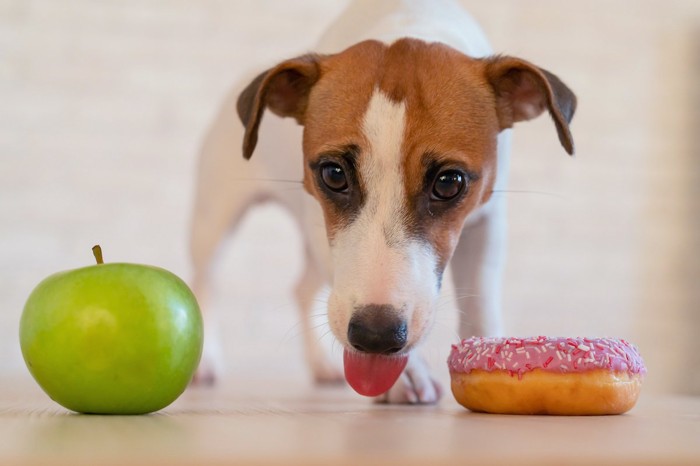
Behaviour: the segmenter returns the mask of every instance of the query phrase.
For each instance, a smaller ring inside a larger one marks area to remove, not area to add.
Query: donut
[[[631,409],[637,401],[646,369],[637,347],[624,340],[604,338],[550,338],[541,336],[530,338],[496,338],[474,337],[466,339],[453,346],[448,361],[452,392],[457,402],[471,411],[502,414],[597,415],[621,414]]]

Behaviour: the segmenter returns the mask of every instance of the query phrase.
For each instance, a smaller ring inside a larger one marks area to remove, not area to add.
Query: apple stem
[[[97,262],[97,264],[104,264],[101,246],[99,245],[94,245],[92,249],[93,254]]]

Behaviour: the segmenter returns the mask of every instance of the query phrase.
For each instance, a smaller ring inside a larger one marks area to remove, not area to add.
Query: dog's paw
[[[375,401],[379,403],[404,404],[434,404],[438,402],[442,396],[443,390],[439,382],[432,378],[429,370],[422,358],[415,354],[411,354],[408,364],[397,381],[388,392],[376,398]]]
[[[218,376],[217,372],[213,367],[206,364],[205,361],[201,361],[190,383],[190,385],[199,387],[212,386],[216,383]]]
[[[213,386],[222,374],[222,363],[216,352],[205,347],[198,367],[190,383],[191,386],[202,387]]]

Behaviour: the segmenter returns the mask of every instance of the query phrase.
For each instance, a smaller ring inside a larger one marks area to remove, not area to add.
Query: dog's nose
[[[395,353],[403,349],[407,341],[407,326],[406,321],[398,317],[396,309],[390,305],[373,305],[364,306],[356,310],[349,323],[347,336],[350,344],[359,351],[368,353],[389,354]]]

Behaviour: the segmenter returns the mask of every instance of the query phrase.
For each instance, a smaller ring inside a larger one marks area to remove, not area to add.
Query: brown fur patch
[[[433,245],[439,260],[438,266],[441,272],[455,249],[466,215],[487,200],[495,180],[496,164],[496,139],[500,129],[495,109],[495,97],[484,75],[482,62],[468,57],[442,44],[428,44],[415,40],[405,39],[395,43],[388,51],[385,63],[388,68],[380,88],[389,95],[405,101],[407,106],[407,126],[402,150],[406,192],[409,199],[413,199],[408,221],[413,223],[409,228]],[[464,168],[478,177],[471,183],[465,196],[453,206],[444,210],[440,215],[434,215],[426,199],[430,194],[431,180],[426,180],[425,154],[430,154],[444,163],[446,168]]]
[[[441,44],[429,44],[413,39],[403,39],[389,46],[373,41],[360,43],[340,54],[325,58],[321,64],[321,77],[311,92],[305,124],[304,149],[306,160],[305,186],[310,193],[321,200],[330,237],[346,222],[333,207],[323,202],[308,166],[320,153],[353,144],[359,147],[361,152],[369,146],[362,133],[362,120],[373,92],[377,87],[393,100],[406,102],[407,118],[402,152],[408,208],[406,228],[433,245],[440,259],[440,268],[444,266],[454,250],[464,219],[469,212],[486,200],[494,182],[496,151],[496,137],[499,131],[494,95],[484,75],[484,64]],[[415,199],[430,193],[424,193],[426,168],[422,162],[426,153],[436,154],[480,176],[457,206],[438,217],[431,217],[429,212],[420,212]]]
[[[303,146],[305,157],[305,168],[304,185],[307,191],[319,200],[323,208],[329,240],[332,240],[336,231],[347,223],[348,219],[329,202],[325,202],[315,182],[316,178],[311,171],[310,165],[318,159],[320,154],[337,151],[349,146],[357,146],[361,152],[369,146],[362,132],[362,120],[382,69],[386,45],[376,41],[367,41],[358,44],[339,54],[326,57],[321,64],[321,78],[310,94],[305,125]]]

